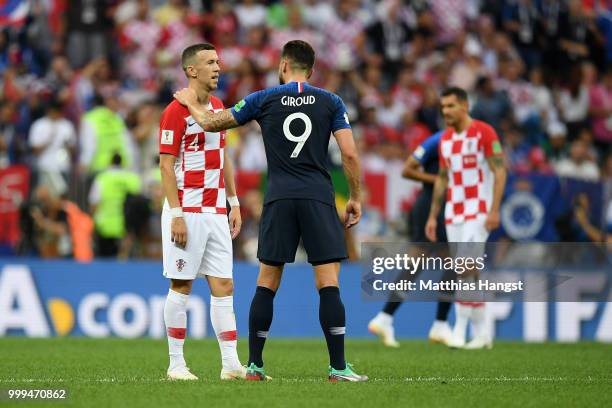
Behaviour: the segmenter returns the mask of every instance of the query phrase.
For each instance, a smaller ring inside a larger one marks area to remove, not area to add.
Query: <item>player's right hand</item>
[[[187,241],[187,229],[185,221],[183,217],[174,217],[171,222],[171,239],[175,244],[177,246],[181,248],[185,248]]]
[[[362,211],[361,210],[361,204],[358,200],[349,199],[346,205],[345,214],[344,220],[345,228],[350,228],[355,225],[360,221]]]
[[[426,224],[425,229],[425,234],[428,239],[433,242],[437,241],[436,231],[437,227],[437,222],[436,218],[429,217]]]

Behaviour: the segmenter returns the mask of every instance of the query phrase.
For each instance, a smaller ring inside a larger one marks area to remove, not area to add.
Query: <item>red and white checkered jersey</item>
[[[195,121],[191,116],[187,108],[175,100],[166,107],[161,117],[159,141],[160,153],[172,154],[177,157],[174,168],[177,181],[178,194],[179,202],[184,212],[226,214],[226,197],[223,172],[224,160],[225,132],[205,132]],[[220,99],[210,96],[209,110],[216,112],[223,110],[223,104]]]
[[[489,124],[473,119],[467,131],[456,133],[451,127],[445,131],[441,137],[439,147],[440,168],[448,168],[448,180],[447,201],[445,209],[445,224],[459,224],[471,219],[485,219],[492,203],[494,178],[486,159],[491,156],[501,154],[501,148],[496,132]]]

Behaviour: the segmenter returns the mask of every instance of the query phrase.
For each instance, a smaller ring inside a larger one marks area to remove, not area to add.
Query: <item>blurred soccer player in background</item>
[[[433,187],[438,173],[439,161],[438,153],[440,139],[444,131],[439,131],[429,137],[414,150],[405,162],[402,173],[403,177],[423,183],[423,187],[410,212],[409,223],[410,241],[417,244],[414,248],[418,249],[418,243],[428,242],[425,233],[425,226],[431,205],[433,194]],[[368,324],[368,330],[380,337],[384,344],[389,347],[399,347],[399,343],[395,338],[393,323],[393,317],[405,298],[402,292],[394,291],[390,296],[382,311],[377,314]],[[438,302],[437,307],[436,318],[429,332],[430,342],[447,344],[450,338],[451,332],[447,319],[452,303],[443,299]],[[446,242],[446,236],[442,210],[438,216],[437,237],[439,242]],[[419,272],[415,274],[401,275],[398,279],[414,279]],[[446,275],[441,279],[445,281],[453,277]],[[418,256],[422,253],[420,248]]]
[[[475,255],[482,256],[490,232],[500,226],[500,207],[507,176],[500,143],[494,129],[486,123],[471,118],[469,114],[467,93],[461,88],[454,87],[444,90],[441,96],[441,107],[445,122],[449,126],[442,135],[439,144],[439,172],[434,185],[432,204],[426,226],[426,237],[433,242],[437,240],[437,217],[444,206],[446,233],[449,242],[462,244],[469,243],[483,243]],[[472,349],[492,347],[492,339],[486,325],[485,302],[465,302],[458,300],[456,304],[456,320],[449,346],[455,348],[464,348]],[[469,320],[472,324],[473,339],[466,345],[466,331]],[[472,273],[472,278],[477,278],[477,273]]]
[[[186,366],[183,353],[187,322],[187,305],[193,282],[198,277],[206,277],[211,291],[210,312],[211,322],[220,346],[222,361],[221,379],[226,380],[245,377],[246,371],[238,359],[236,324],[233,306],[232,251],[232,239],[239,234],[241,226],[240,210],[235,188],[233,167],[225,151],[225,131],[206,132],[190,115],[189,110],[176,101],[172,101],[162,114],[160,125],[160,169],[166,200],[162,214],[163,265],[164,276],[171,280],[170,287],[164,309],[164,319],[168,335],[170,362],[167,374],[169,379],[190,380],[198,379]],[[217,86],[220,71],[218,54],[212,45],[206,43],[189,46],[182,53],[182,65],[194,97],[193,103],[205,111],[223,111],[223,102],[210,94]],[[228,195],[227,200],[231,207],[228,224],[226,205],[226,188]]]
[[[261,125],[268,164],[268,184],[260,226],[258,249],[260,268],[256,291],[251,305],[249,323],[249,360],[247,379],[265,381],[262,353],[273,316],[273,301],[281,280],[284,264],[293,262],[301,238],[315,273],[315,283],[320,295],[319,319],[326,338],[330,360],[328,381],[366,381],[368,377],[357,374],[344,359],[345,311],[340,296],[338,278],[341,260],[348,257],[343,230],[357,224],[361,216],[359,160],[345,105],[337,95],[306,83],[313,71],[315,53],[312,47],[304,41],[296,40],[284,44],[279,65],[279,86],[252,93],[232,108],[216,114],[209,114],[197,104],[194,92],[188,88],[176,93],[175,97],[188,108],[195,119],[207,130],[217,131],[242,125],[254,119]],[[345,219],[341,223],[336,210],[333,186],[329,175],[327,154],[331,133],[336,139],[341,152],[344,171],[350,187],[350,197],[346,207]]]

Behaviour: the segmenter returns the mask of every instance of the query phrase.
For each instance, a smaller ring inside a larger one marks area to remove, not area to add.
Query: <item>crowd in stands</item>
[[[82,246],[92,244],[96,255],[159,257],[159,219],[162,197],[158,167],[158,127],[161,110],[171,101],[173,91],[187,84],[179,59],[183,48],[203,40],[215,44],[223,66],[217,94],[228,107],[253,91],[278,84],[277,67],[281,46],[290,39],[302,39],[313,45],[318,56],[311,82],[343,97],[362,157],[364,171],[383,171],[390,162],[400,162],[429,135],[444,127],[438,104],[439,91],[453,84],[469,91],[472,116],[492,124],[500,136],[511,174],[552,174],[595,182],[612,184],[612,2],[608,0],[334,0],[226,1],[222,0],[30,0],[27,17],[16,21],[5,20],[0,31],[0,169],[22,164],[30,169],[29,193],[21,205],[21,239],[9,249],[16,254],[66,257],[89,252]],[[259,126],[253,123],[227,133],[227,145],[239,173],[265,173],[266,161]],[[257,188],[240,190],[245,224],[235,250],[237,258],[255,259],[258,217],[261,212],[261,191]],[[394,223],[367,207],[361,234],[372,239],[388,234]],[[331,167],[340,167],[338,152],[330,146]],[[96,239],[75,241],[76,229],[84,236],[89,229]],[[607,205],[607,221],[612,223],[612,206]]]

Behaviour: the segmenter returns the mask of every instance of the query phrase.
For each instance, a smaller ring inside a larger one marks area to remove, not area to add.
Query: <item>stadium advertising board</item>
[[[6,259],[0,262],[0,336],[21,335],[32,337],[67,336],[107,337],[164,337],[163,307],[168,282],[161,277],[160,264],[155,262],[132,262],[126,263],[97,261],[90,264],[80,264],[69,261],[12,260]],[[512,299],[490,302],[489,322],[497,338],[531,341],[556,341],[573,342],[581,340],[612,341],[612,303],[600,299],[578,302],[523,302]],[[316,337],[320,332],[318,317],[318,297],[314,288],[312,273],[308,265],[295,265],[287,268],[282,290],[275,301],[275,319],[270,331],[276,337]],[[380,303],[364,297],[359,265],[346,265],[341,276],[343,301],[348,311],[347,334],[351,337],[368,337],[367,322],[380,307]],[[396,332],[400,338],[425,338],[435,308],[432,302],[417,301],[407,303],[395,320]],[[239,263],[235,265],[235,309],[239,336],[246,337],[249,304],[254,289],[257,269],[254,265]],[[209,294],[204,282],[196,282],[193,295],[189,300],[189,337],[202,338],[212,333],[208,315]]]

